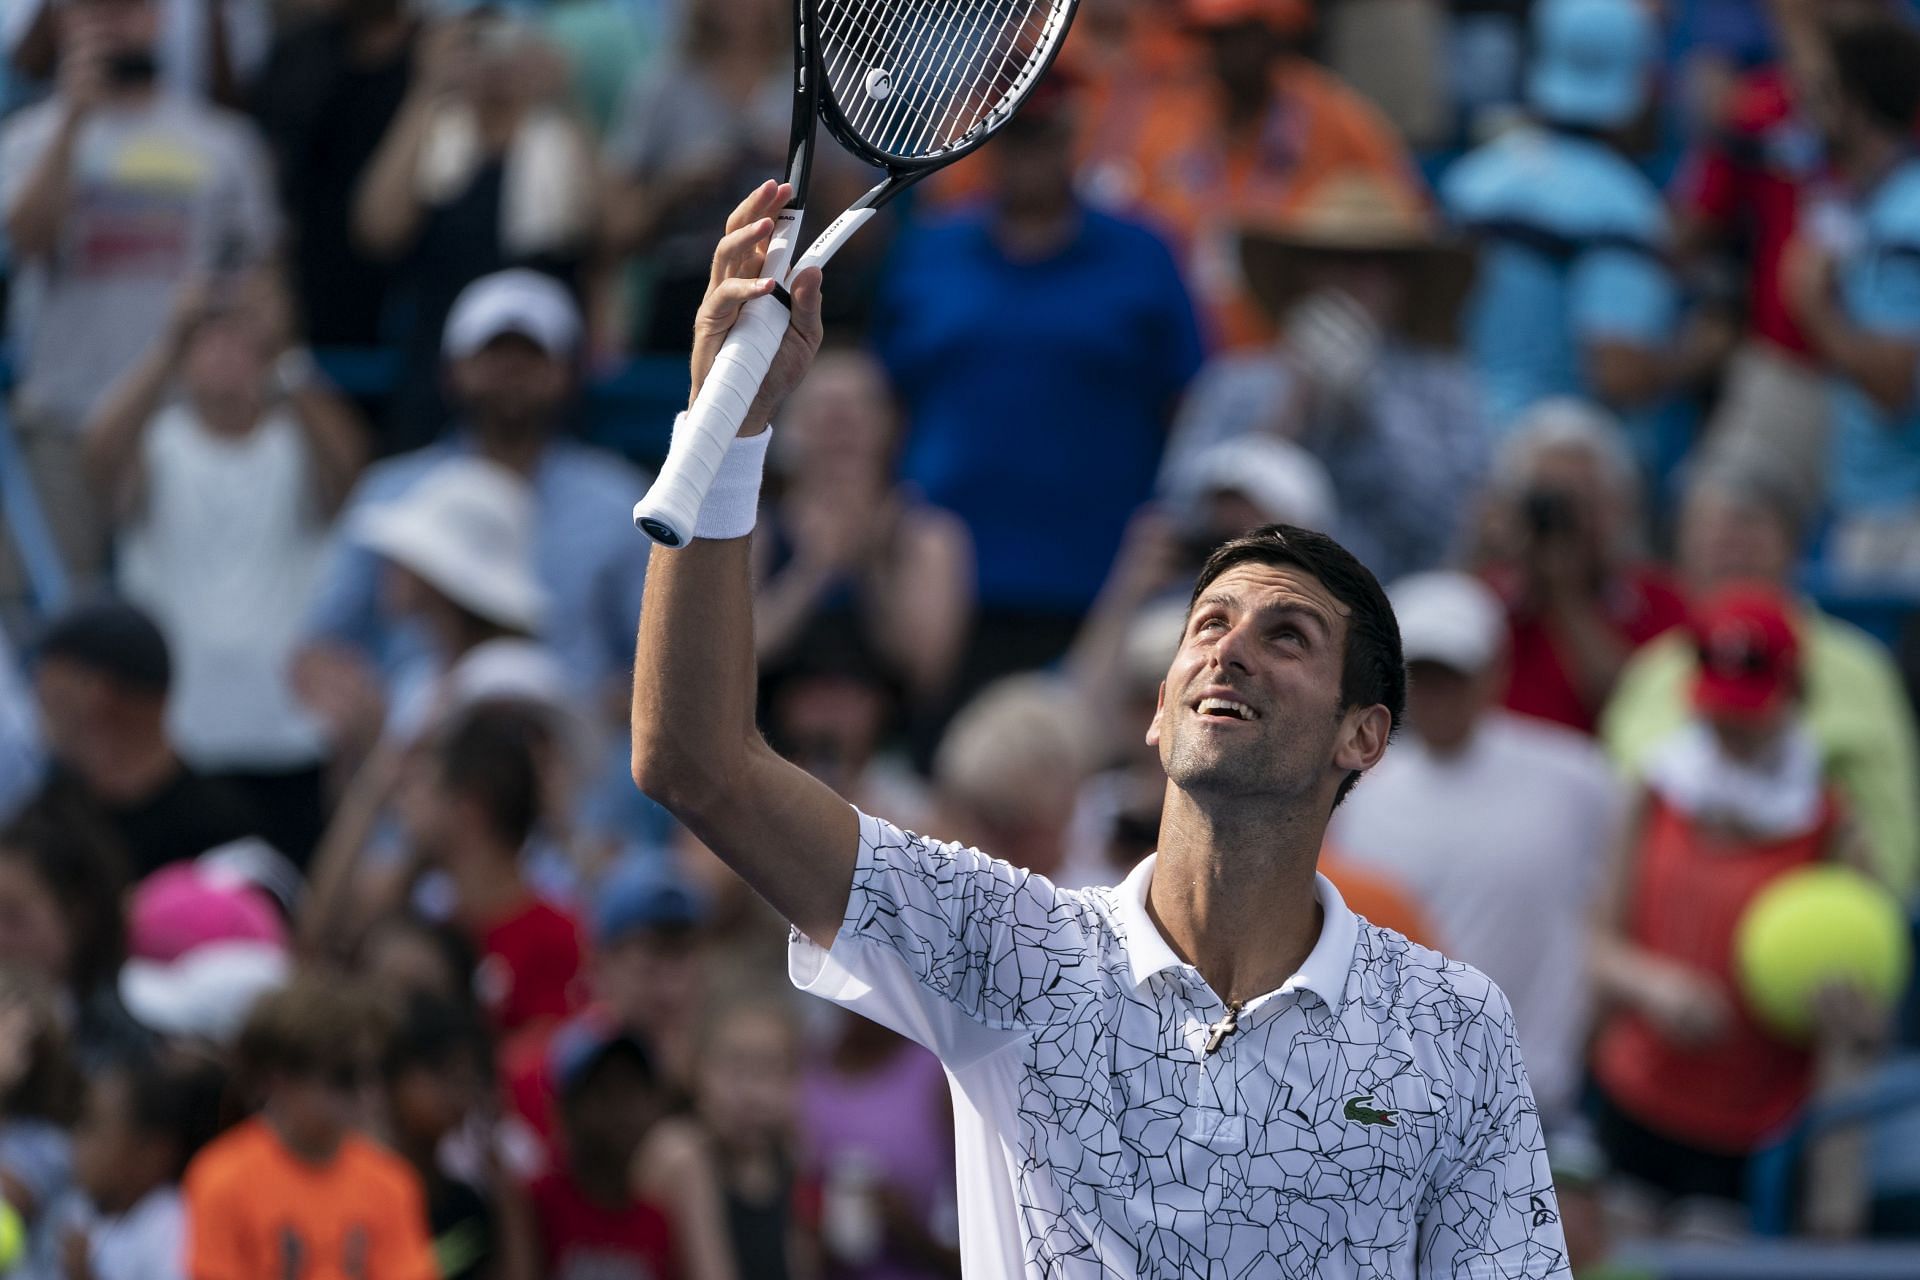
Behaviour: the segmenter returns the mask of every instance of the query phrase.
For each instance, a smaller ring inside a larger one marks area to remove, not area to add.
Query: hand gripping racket
[[[917,181],[977,148],[1008,122],[1050,65],[1067,30],[1079,0],[796,0],[794,109],[787,173],[794,199],[778,214],[762,272],[780,282],[773,292],[746,303],[674,440],[658,478],[633,512],[637,527],[662,546],[679,547],[691,539],[697,514],[723,456],[740,428],[788,327],[791,307],[784,284],[805,267],[823,265],[876,211]],[[833,221],[796,262],[791,262],[803,215],[817,119],[852,153],[885,171],[885,178]]]

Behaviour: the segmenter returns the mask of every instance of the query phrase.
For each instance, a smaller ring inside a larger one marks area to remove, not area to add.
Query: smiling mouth
[[[1200,700],[1195,707],[1196,712],[1204,718],[1225,720],[1246,721],[1258,720],[1259,716],[1255,710],[1246,704],[1235,700],[1217,697],[1208,697]]]

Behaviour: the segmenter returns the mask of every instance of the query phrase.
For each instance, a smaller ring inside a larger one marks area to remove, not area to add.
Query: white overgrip
[[[771,294],[752,300],[743,307],[688,414],[675,431],[659,475],[632,513],[636,526],[656,543],[669,547],[682,547],[693,538],[698,513],[724,455],[738,433],[785,334],[790,314],[785,304]],[[784,281],[804,211],[789,206],[778,213],[761,275]]]

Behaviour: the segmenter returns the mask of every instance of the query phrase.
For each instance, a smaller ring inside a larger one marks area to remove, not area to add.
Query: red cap
[[[1313,0],[1185,0],[1184,11],[1187,25],[1203,28],[1227,27],[1246,22],[1260,22],[1283,32],[1297,32],[1309,28],[1315,19]]]
[[[1709,597],[1696,609],[1691,623],[1699,658],[1699,672],[1694,685],[1694,706],[1705,715],[1750,720],[1768,714],[1798,692],[1801,678],[1799,641],[1791,621],[1788,603],[1778,591],[1767,586],[1746,585],[1726,588]]]

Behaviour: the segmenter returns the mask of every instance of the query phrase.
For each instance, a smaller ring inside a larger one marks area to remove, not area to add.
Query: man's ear
[[[1385,705],[1375,704],[1369,707],[1351,709],[1343,716],[1342,731],[1332,760],[1341,773],[1363,772],[1373,767],[1383,756],[1387,747],[1392,724],[1392,717]]]
[[[1145,741],[1148,746],[1157,748],[1161,735],[1161,725],[1166,699],[1166,683],[1163,679],[1159,686],[1156,701],[1156,709],[1145,736]]]

